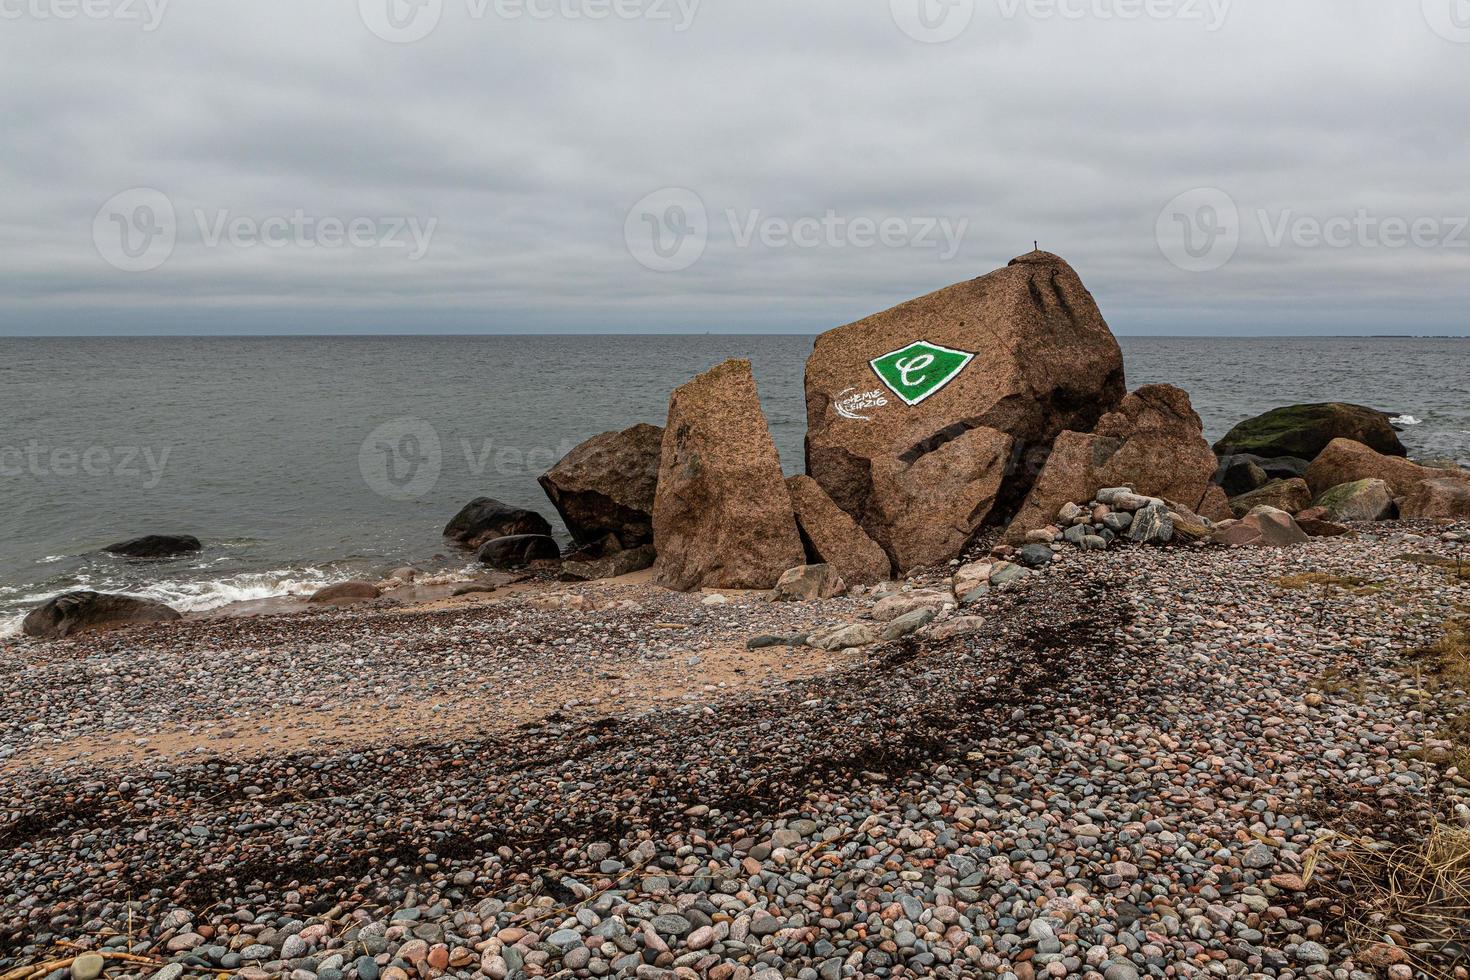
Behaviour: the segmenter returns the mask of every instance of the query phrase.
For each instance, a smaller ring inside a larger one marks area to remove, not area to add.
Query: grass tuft
[[[1281,577],[1275,581],[1280,588],[1299,591],[1317,588],[1327,589],[1336,588],[1345,590],[1358,589],[1367,585],[1369,580],[1353,576],[1345,576],[1321,572],[1308,572]]]

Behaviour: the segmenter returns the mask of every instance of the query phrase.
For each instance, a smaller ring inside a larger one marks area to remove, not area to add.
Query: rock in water
[[[1341,402],[1283,407],[1242,422],[1214,446],[1221,456],[1242,453],[1265,457],[1297,457],[1313,460],[1335,439],[1343,438],[1360,442],[1384,454],[1401,457],[1408,455],[1392,426],[1389,414],[1365,407]]]
[[[319,589],[309,597],[308,602],[314,604],[334,604],[372,600],[380,597],[381,592],[376,585],[363,581],[349,581]]]
[[[119,556],[135,558],[163,558],[200,551],[202,546],[198,538],[187,535],[149,535],[106,546],[102,551]]]
[[[787,569],[805,564],[806,558],[780,461],[761,409],[749,361],[732,359],[678,388],[672,395],[664,437],[653,516],[657,583],[682,592],[705,588],[772,588]]]
[[[807,476],[794,476],[786,482],[809,559],[834,566],[849,586],[874,584],[891,579],[891,565],[887,555],[850,516],[839,508],[813,479]]]
[[[1361,443],[1346,439],[1336,439],[1312,463],[1305,476],[1313,493],[1320,495],[1337,486],[1367,479],[1377,479],[1387,483],[1394,497],[1408,496],[1423,480],[1442,478],[1470,479],[1470,474],[1449,475],[1443,470],[1419,465],[1408,460],[1382,454]]]
[[[555,561],[560,559],[560,548],[551,536],[526,534],[500,537],[486,542],[477,552],[477,559],[482,563],[498,569],[509,569],[523,567],[537,561]]]
[[[1046,447],[1064,429],[1088,429],[1124,396],[1122,355],[1094,300],[1072,268],[1056,255],[1035,251],[986,276],[955,285],[819,336],[806,368],[807,470],[837,505],[857,521],[903,571],[953,558],[1000,502],[1021,498],[1031,475],[1025,466],[1006,472],[1013,454]]]
[[[489,497],[480,497],[466,505],[444,528],[443,535],[465,548],[477,549],[486,542],[495,538],[525,534],[551,535],[551,526],[540,514],[520,508],[515,508]]]
[[[1276,480],[1250,492],[1232,498],[1230,504],[1237,517],[1243,517],[1257,506],[1266,505],[1295,514],[1310,507],[1312,503],[1312,494],[1305,480],[1297,478],[1286,480]]]
[[[663,428],[643,423],[621,431],[605,433],[580,444],[538,480],[578,544],[590,544],[613,534],[624,549],[633,549],[653,542],[652,513],[660,461]]]
[[[1224,492],[1213,483],[1219,464],[1202,435],[1202,424],[1184,391],[1169,385],[1149,385],[1129,394],[1116,411],[1105,416],[1091,433],[1068,431],[1060,434],[1031,491],[1007,532],[1008,540],[1023,541],[1026,531],[1048,524],[1065,503],[1091,499],[1103,489],[1130,486],[1140,495],[1165,498],[1214,521],[1232,516]]]
[[[1366,479],[1333,487],[1321,495],[1316,502],[1316,507],[1324,509],[1328,518],[1333,521],[1376,521],[1390,518],[1394,511],[1394,502],[1390,486],[1384,480]]]
[[[1470,482],[1462,479],[1444,477],[1422,481],[1397,503],[1402,518],[1435,518],[1470,519]]]
[[[28,636],[43,638],[60,638],[83,632],[141,624],[164,622],[181,619],[180,614],[168,606],[148,600],[90,591],[77,591],[58,596],[33,610],[23,619],[22,632]]]
[[[795,567],[782,574],[775,588],[774,598],[783,601],[801,601],[830,598],[841,595],[847,591],[847,585],[834,566],[822,564]]]

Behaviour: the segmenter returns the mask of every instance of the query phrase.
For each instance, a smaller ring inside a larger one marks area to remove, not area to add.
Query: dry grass
[[[1275,581],[1279,587],[1288,590],[1305,590],[1313,588],[1326,588],[1353,589],[1367,585],[1367,580],[1352,576],[1345,576],[1322,572],[1308,572],[1281,577]]]
[[[1302,875],[1341,905],[1347,938],[1362,952],[1380,955],[1386,952],[1431,977],[1453,978],[1470,964],[1470,830],[1438,824],[1414,841],[1395,846],[1332,834],[1318,841],[1306,854]],[[1385,935],[1392,935],[1397,951],[1386,950]],[[1331,866],[1330,873],[1316,874],[1319,868]]]
[[[1424,553],[1408,553],[1398,556],[1399,560],[1426,567],[1435,567],[1444,569],[1447,576],[1452,582],[1470,582],[1470,563],[1460,553],[1453,557]]]

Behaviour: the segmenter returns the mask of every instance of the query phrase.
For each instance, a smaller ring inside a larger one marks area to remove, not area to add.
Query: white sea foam
[[[1390,424],[1401,426],[1412,426],[1422,424],[1421,420],[1412,415],[1406,414],[1390,419]]]

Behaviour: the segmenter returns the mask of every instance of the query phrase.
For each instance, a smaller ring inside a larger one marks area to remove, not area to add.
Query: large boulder
[[[780,460],[763,415],[749,360],[730,360],[673,391],[663,442],[653,516],[657,583],[682,592],[705,587],[771,589],[787,569],[805,564],[806,557]]]
[[[1224,492],[1214,483],[1218,462],[1202,434],[1202,424],[1184,391],[1169,385],[1149,385],[1128,395],[1117,410],[1104,417],[1093,432],[1065,432],[1057,439],[1031,491],[1009,528],[1008,540],[1023,541],[1026,532],[1049,524],[1066,503],[1093,499],[1100,489],[1128,486],[1141,496],[1167,499],[1214,521],[1232,517]]]
[[[1470,519],[1470,481],[1453,477],[1442,477],[1421,481],[1408,494],[1398,500],[1399,515],[1404,518],[1433,518]]]
[[[1232,498],[1229,503],[1236,516],[1243,517],[1256,507],[1264,505],[1295,514],[1312,506],[1313,497],[1305,479],[1293,478],[1288,480],[1276,480],[1250,492]]]
[[[804,475],[791,477],[787,482],[799,528],[811,563],[832,565],[849,586],[876,584],[891,579],[891,562],[884,550],[866,534],[853,518],[839,508],[812,478]]]
[[[1259,506],[1242,519],[1227,522],[1214,529],[1210,537],[1217,543],[1229,546],[1244,547],[1265,547],[1282,548],[1306,543],[1310,540],[1308,535],[1298,526],[1290,514],[1272,507]]]
[[[133,625],[173,621],[181,618],[177,611],[161,603],[127,596],[86,591],[76,591],[57,596],[31,611],[22,621],[22,632],[28,636],[51,639],[65,637],[84,632],[119,628]]]
[[[1407,454],[1386,413],[1362,406],[1344,403],[1326,403],[1282,407],[1240,423],[1215,445],[1216,452],[1221,455],[1245,453],[1263,457],[1297,457],[1313,460],[1335,439],[1344,438],[1363,443],[1382,453],[1402,457]]]
[[[792,568],[783,573],[775,586],[773,598],[779,601],[804,601],[836,597],[846,592],[848,587],[836,568],[827,564],[815,564]]]
[[[1388,484],[1394,497],[1406,496],[1420,483],[1426,480],[1446,477],[1446,471],[1422,466],[1405,459],[1379,453],[1363,443],[1347,439],[1336,439],[1315,459],[1307,470],[1306,479],[1314,494],[1320,495],[1339,485],[1370,479],[1381,480]]]
[[[1365,479],[1335,486],[1317,498],[1315,506],[1325,511],[1328,518],[1333,521],[1373,521],[1389,519],[1394,515],[1394,501],[1391,489],[1384,480]]]
[[[483,564],[502,570],[524,567],[539,561],[556,561],[560,559],[560,549],[556,541],[548,535],[524,534],[499,537],[486,542],[477,550],[477,559]]]
[[[150,559],[172,557],[199,551],[203,547],[198,538],[187,535],[149,535],[105,546],[102,550],[107,553],[124,557]]]
[[[489,497],[480,497],[467,504],[444,528],[444,536],[463,547],[473,550],[495,538],[524,534],[551,535],[551,525],[540,514],[511,506]]]
[[[652,512],[660,462],[663,428],[640,423],[622,431],[601,434],[579,445],[538,480],[576,541],[583,545],[614,535],[625,550],[653,543]]]
[[[1005,267],[818,336],[806,367],[807,471],[841,509],[853,517],[893,559],[899,571],[951,559],[995,511],[1008,512],[1024,495],[1034,471],[1010,462],[1035,450],[1044,451],[1062,430],[1088,430],[1125,395],[1122,354],[1091,295],[1070,265],[1055,255],[1037,251],[1013,260]]]
[[[307,601],[311,604],[337,605],[377,599],[381,596],[381,591],[375,584],[360,580],[340,583],[322,588],[313,593]]]

